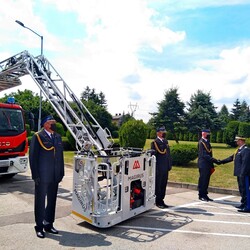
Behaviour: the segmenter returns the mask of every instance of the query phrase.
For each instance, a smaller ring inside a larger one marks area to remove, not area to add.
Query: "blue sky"
[[[163,99],[165,91],[172,87],[177,87],[182,101],[188,102],[193,94],[200,90],[210,94],[215,105],[219,109],[224,103],[230,109],[237,98],[250,104],[250,23],[249,19],[250,7],[250,0],[182,0],[80,0],[0,0],[0,61],[23,50],[27,50],[35,56],[40,54],[40,38],[29,31],[16,24],[14,20],[19,20],[44,37],[44,54],[49,60],[71,88],[78,96],[87,86],[105,94],[108,106],[108,110],[111,114],[131,112],[131,106],[136,107],[135,118],[142,119],[146,122],[150,117],[149,113],[157,111],[157,103]],[[23,77],[21,89],[29,88],[38,93],[38,89],[29,77]],[[1,96],[17,89],[13,88],[8,91],[0,92]]]

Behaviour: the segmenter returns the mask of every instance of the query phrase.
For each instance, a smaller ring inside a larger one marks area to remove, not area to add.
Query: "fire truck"
[[[44,55],[40,55],[35,57],[27,51],[24,51],[0,62],[0,90],[2,85],[9,86],[20,84],[20,78],[25,75],[30,75],[43,94],[50,103],[66,127],[75,139],[77,149],[73,161],[72,213],[94,226],[101,228],[107,228],[144,212],[154,207],[155,203],[155,156],[151,154],[150,150],[145,151],[141,149],[131,148],[114,148],[112,138],[108,128],[103,129],[85,106],[72,91],[60,75]],[[71,103],[75,104],[73,110]]]
[[[24,121],[24,112],[21,106],[15,103],[14,97],[9,97],[6,103],[0,103],[0,176],[8,177],[9,178],[13,176],[18,173],[25,172],[28,168],[28,158],[26,154],[28,150],[28,142],[26,129]],[[1,85],[1,89],[3,89],[5,85]]]

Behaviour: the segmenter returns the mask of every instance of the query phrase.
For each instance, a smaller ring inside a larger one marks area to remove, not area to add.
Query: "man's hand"
[[[213,159],[213,163],[218,164],[216,165],[221,165],[222,164],[221,161],[214,158]]]

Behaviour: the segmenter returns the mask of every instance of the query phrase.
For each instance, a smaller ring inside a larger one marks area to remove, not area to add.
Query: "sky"
[[[150,113],[157,112],[158,103],[164,99],[164,93],[172,88],[177,88],[181,100],[186,104],[195,93],[200,90],[211,95],[212,101],[219,111],[224,103],[230,111],[236,99],[243,100],[250,104],[250,0],[112,0],[0,0],[0,62],[15,54],[27,50],[35,56],[40,55],[41,51],[41,41],[40,37],[18,25],[14,20],[19,20],[44,38],[43,43],[43,54],[52,64],[75,94],[79,97],[87,86],[98,93],[103,92],[107,101],[107,110],[113,115],[121,113],[133,113],[135,118],[147,122],[151,117]],[[18,90],[30,89],[35,93],[39,93],[39,89],[30,77],[22,77],[22,86],[0,92],[0,97]]]

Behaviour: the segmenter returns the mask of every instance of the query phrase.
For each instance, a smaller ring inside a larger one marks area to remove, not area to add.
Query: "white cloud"
[[[165,16],[163,22],[153,22],[158,13],[154,9],[147,7],[147,0],[129,0],[125,1],[111,0],[85,0],[81,1],[75,0],[43,0],[43,4],[47,6],[55,6],[61,12],[71,12],[76,14],[78,22],[85,28],[86,33],[79,37],[67,37],[72,40],[72,44],[67,47],[55,35],[50,33],[46,26],[41,14],[34,11],[34,0],[4,1],[0,10],[0,22],[7,25],[1,25],[0,37],[0,44],[10,44],[13,48],[9,51],[0,51],[0,61],[17,52],[15,46],[23,44],[23,48],[30,48],[33,52],[40,48],[36,36],[30,32],[26,32],[13,21],[17,19],[40,32],[45,37],[45,56],[55,51],[60,52],[55,56],[48,58],[73,91],[78,95],[88,86],[104,93],[107,100],[109,113],[114,113],[130,112],[129,104],[138,105],[135,114],[136,118],[147,121],[150,117],[147,113],[156,111],[157,103],[162,100],[164,92],[171,87],[178,87],[181,99],[186,103],[198,89],[210,92],[214,100],[221,104],[221,99],[234,98],[249,99],[250,94],[249,71],[250,47],[238,47],[233,49],[221,50],[217,60],[203,60],[197,63],[197,68],[184,72],[172,71],[168,69],[157,71],[146,67],[138,60],[138,51],[150,48],[161,53],[165,45],[176,44],[186,39],[185,31],[174,31],[167,28],[165,22],[170,18]],[[184,8],[194,8],[210,4],[214,5],[216,1],[185,1]],[[36,85],[28,78],[24,78],[24,84],[21,88],[32,88]],[[136,76],[133,82],[124,81],[129,76]],[[176,4],[181,1],[168,1],[168,3]],[[221,1],[225,4],[232,1]],[[152,5],[158,1],[151,1]],[[250,1],[236,1],[241,3]],[[210,47],[202,49],[208,51]]]

